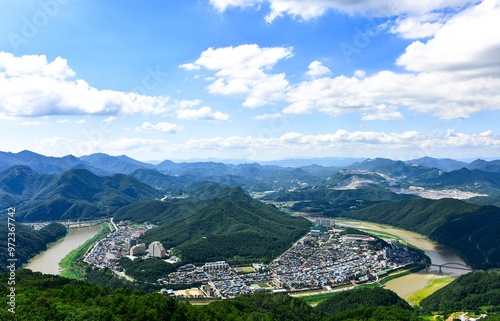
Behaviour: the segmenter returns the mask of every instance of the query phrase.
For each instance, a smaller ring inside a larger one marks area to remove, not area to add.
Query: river
[[[389,226],[367,222],[344,220],[337,220],[336,224],[360,229],[377,231],[396,236],[406,241],[410,244],[418,248],[422,249],[431,260],[433,264],[444,264],[450,262],[465,264],[464,260],[451,250],[432,242],[423,235]],[[397,293],[400,297],[405,298],[419,290],[425,288],[431,280],[445,277],[456,277],[469,272],[464,270],[442,268],[442,274],[439,273],[439,267],[431,267],[428,271],[424,270],[392,280],[388,281],[385,288],[389,289]]]
[[[33,271],[38,271],[47,274],[60,275],[60,267],[58,263],[72,251],[80,246],[99,232],[101,228],[100,226],[90,226],[86,227],[70,229],[70,232],[62,239],[51,245],[49,249],[42,253],[36,256],[24,267]]]

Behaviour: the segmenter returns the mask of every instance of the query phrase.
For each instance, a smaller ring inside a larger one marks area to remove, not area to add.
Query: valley
[[[369,159],[346,166],[306,166],[295,168],[256,164],[190,163],[163,162],[157,165],[145,164],[126,158],[100,154],[73,160],[82,164],[68,170],[55,158],[50,158],[50,165],[34,167],[43,170],[40,174],[20,162],[0,172],[0,202],[5,206],[17,206],[20,239],[27,239],[49,227],[78,226],[109,220],[110,232],[99,241],[79,250],[66,265],[65,275],[100,284],[157,292],[183,300],[223,300],[262,293],[287,293],[306,298],[317,304],[342,290],[383,286],[408,301],[411,294],[426,289],[425,297],[438,289],[429,287],[429,283],[440,280],[445,275],[455,279],[468,271],[453,268],[463,266],[487,270],[500,267],[500,244],[497,233],[500,224],[500,179],[493,163],[476,162],[473,168],[464,163],[462,168],[448,170],[424,167],[418,160],[405,162],[382,159]],[[55,262],[56,270],[40,270],[46,273],[59,274],[58,261],[50,252],[63,242],[75,235],[74,231],[62,241],[51,246],[46,253]],[[37,253],[27,250],[26,260]],[[79,244],[94,235],[92,230]],[[426,269],[427,259],[434,265]],[[39,155],[38,160],[43,163],[44,157]],[[31,261],[36,263],[43,254]],[[31,242],[42,242],[34,237]],[[0,211],[0,220],[6,215]]]

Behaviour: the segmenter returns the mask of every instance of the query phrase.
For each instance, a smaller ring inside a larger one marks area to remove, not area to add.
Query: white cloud
[[[311,77],[317,77],[326,75],[331,74],[331,70],[327,67],[322,64],[322,62],[318,61],[312,61],[308,67],[307,75]]]
[[[434,37],[426,42],[416,41],[406,48],[405,53],[397,60],[397,64],[411,71],[425,72],[444,71],[460,71],[478,74],[499,76],[500,72],[500,57],[498,53],[500,49],[500,3],[495,0],[484,0],[483,2],[460,13],[451,18],[443,27],[438,30]]]
[[[153,124],[149,122],[144,122],[141,126],[136,128],[135,131],[140,132],[144,131],[145,130],[154,130],[162,132],[172,133],[173,134],[179,132],[182,128],[178,125],[166,122],[160,122],[156,124]]]
[[[108,122],[112,122],[116,120],[117,119],[116,116],[110,116],[108,117],[102,121],[106,123]]]
[[[276,63],[283,59],[292,57],[292,48],[279,47],[267,48],[262,48],[254,44],[247,44],[236,47],[215,48],[210,48],[203,52],[200,56],[193,64],[215,72],[215,78],[207,78],[207,80],[212,82],[207,88],[210,93],[226,95],[239,94],[246,94],[247,98],[243,104],[245,107],[255,107],[263,105],[271,101],[281,99],[284,91],[289,86],[284,74],[270,74],[268,73]]]
[[[225,121],[229,119],[229,115],[218,111],[216,112],[212,111],[211,107],[205,106],[198,109],[181,109],[177,111],[177,116],[179,119],[190,120],[210,120]]]
[[[210,0],[211,4],[220,11],[224,11],[229,7],[239,7],[244,8],[254,6],[265,2],[269,4],[271,10],[266,17],[267,22],[271,22],[278,17],[286,15],[304,20],[309,20],[317,18],[323,15],[329,10],[333,10],[352,15],[359,14],[370,17],[392,17],[400,15],[409,15],[414,16],[426,14],[438,10],[460,8],[476,2],[476,0],[425,0],[421,1],[407,0],[390,0],[386,1],[370,0],[349,1],[341,0],[311,0],[309,1],[299,0]]]
[[[333,116],[356,111],[364,113],[364,120],[375,119],[379,116],[383,115],[387,116],[392,115],[389,119],[401,119],[402,115],[396,111],[396,107],[405,106],[422,113],[428,113],[443,119],[468,118],[471,114],[484,110],[500,110],[500,79],[488,78],[464,78],[454,73],[446,73],[442,72],[411,74],[382,71],[370,77],[363,78],[339,76],[334,78],[322,78],[300,83],[292,87],[287,95],[287,99],[290,103],[282,112],[292,114],[301,114],[319,111]],[[379,106],[391,106],[389,114],[385,113],[380,114]]]
[[[373,108],[373,110],[364,114],[361,120],[368,121],[381,120],[385,121],[392,120],[403,120],[404,116],[398,111],[396,107],[392,106],[387,106],[383,104],[382,104]]]
[[[402,38],[409,39],[417,39],[430,37],[434,35],[444,24],[445,18],[440,15],[432,14],[425,14],[427,15],[412,17],[404,16],[398,17],[395,23],[390,30],[391,33],[400,35]]]
[[[60,137],[51,137],[42,139],[36,142],[35,147],[31,150],[45,154],[49,153],[53,155],[72,155],[79,156],[102,152],[109,154],[117,154],[127,152],[158,152],[167,148],[169,143],[165,140],[143,139],[132,137],[126,137],[114,140],[89,140],[71,139]]]
[[[86,122],[85,119],[76,120],[64,119],[57,119],[57,121],[56,122],[60,124],[84,124]]]
[[[25,56],[17,57],[7,52],[0,52],[0,109],[0,117],[26,116],[67,115],[100,114],[109,115],[144,113],[161,113],[171,108],[169,97],[158,97],[108,90],[100,90],[92,87],[82,79],[73,79],[75,73],[68,65],[66,60],[59,57],[50,63],[45,56]]]
[[[279,113],[274,113],[272,114],[264,114],[253,117],[252,118],[252,119],[257,120],[262,120],[275,119],[283,117],[283,114]]]
[[[357,70],[354,72],[354,76],[358,78],[364,78],[366,76],[366,72],[363,70]]]
[[[176,106],[177,106],[180,108],[189,108],[197,106],[201,104],[201,100],[197,99],[193,99],[195,100],[181,100],[176,102]]]
[[[217,10],[221,12],[225,11],[228,7],[239,7],[243,8],[257,5],[265,1],[263,0],[210,0],[210,2]]]
[[[200,66],[192,64],[193,63],[186,63],[188,64],[183,64],[179,65],[179,68],[182,69],[191,71],[192,70],[200,70]]]
[[[408,131],[400,133],[392,133],[365,131],[349,132],[341,129],[335,132],[316,135],[310,135],[294,132],[287,133],[275,138],[259,138],[248,136],[217,137],[191,140],[182,145],[175,146],[176,150],[191,151],[213,151],[240,150],[248,155],[253,155],[257,152],[263,155],[275,154],[280,155],[324,155],[332,150],[343,155],[350,155],[365,156],[369,154],[385,157],[390,154],[398,155],[397,159],[411,159],[418,155],[428,155],[445,152],[455,149],[480,148],[500,149],[500,136],[491,133],[485,134],[467,134],[451,131],[441,134],[424,134],[417,131]]]

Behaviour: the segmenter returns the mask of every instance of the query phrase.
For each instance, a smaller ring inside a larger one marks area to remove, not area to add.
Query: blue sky
[[[460,158],[500,158],[500,0],[473,1],[469,0],[413,1],[273,0],[125,1],[64,0],[14,1],[0,0],[0,150],[15,152],[27,149],[50,156],[85,155],[97,152],[128,156],[141,160],[179,160],[207,158],[269,160],[293,157],[383,157],[406,160],[425,156]]]

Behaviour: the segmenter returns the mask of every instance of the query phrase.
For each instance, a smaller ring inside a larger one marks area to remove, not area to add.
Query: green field
[[[78,279],[83,280],[85,273],[86,265],[83,261],[83,258],[88,249],[96,242],[104,237],[108,234],[110,230],[108,225],[105,221],[105,223],[100,223],[101,229],[95,236],[88,240],[82,245],[68,254],[62,261],[61,259],[60,266],[64,269],[61,271],[61,275],[68,278]]]
[[[244,273],[251,273],[255,272],[254,268],[252,267],[240,267],[240,268],[243,274]]]
[[[428,286],[425,287],[425,288],[414,293],[407,298],[407,301],[412,305],[414,305],[418,306],[422,300],[438,290],[444,287],[449,284],[454,280],[456,279],[452,278],[441,278],[439,279],[435,279],[430,281]]]

